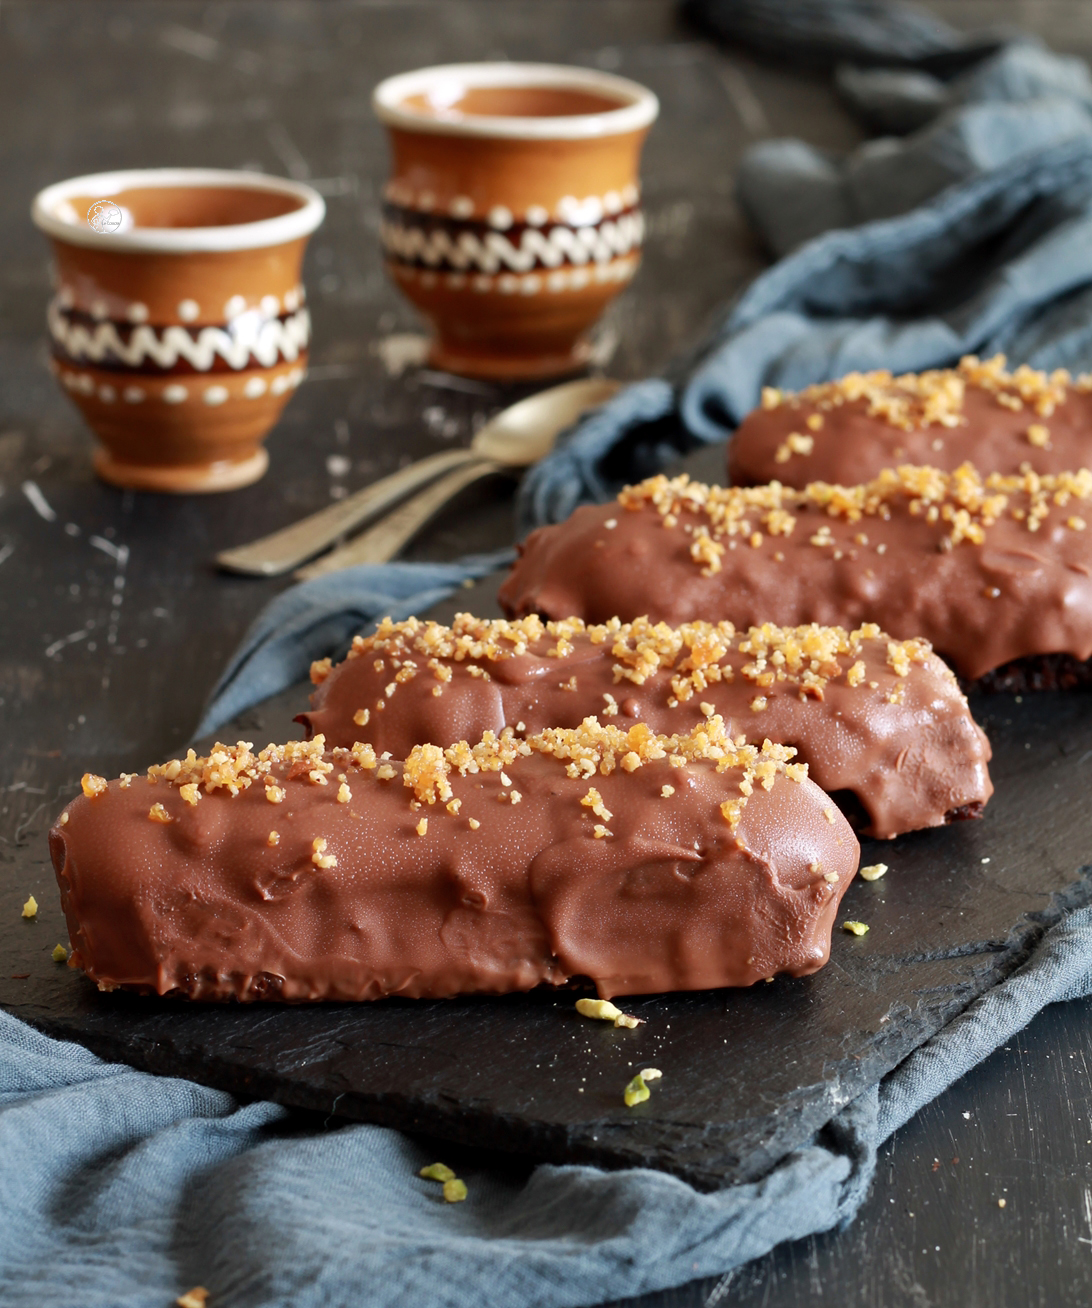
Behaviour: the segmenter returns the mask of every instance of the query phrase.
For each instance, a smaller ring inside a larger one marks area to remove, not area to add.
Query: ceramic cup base
[[[586,370],[591,354],[589,342],[581,341],[569,351],[555,354],[505,355],[499,352],[476,353],[451,346],[435,339],[429,349],[428,362],[431,368],[467,377],[491,381],[532,381],[561,378]]]
[[[175,494],[214,493],[239,489],[260,480],[268,468],[269,458],[265,449],[260,449],[247,458],[237,461],[219,461],[197,465],[135,465],[115,460],[106,449],[96,449],[93,459],[94,470],[101,479],[112,485],[127,489]]]

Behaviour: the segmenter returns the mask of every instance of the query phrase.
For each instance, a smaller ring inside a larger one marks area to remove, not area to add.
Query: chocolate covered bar
[[[795,393],[765,388],[760,406],[745,418],[728,444],[728,481],[735,485],[756,485],[774,481],[800,488],[818,480],[847,485],[868,481],[887,466],[930,465],[951,472],[967,461],[985,473],[1017,474],[1029,468],[1041,475],[1092,466],[1092,374],[1072,379],[1064,369],[1049,374],[1024,366],[1007,372],[1003,355],[987,361],[965,357],[957,368],[894,376],[888,370],[854,374]]]
[[[748,985],[781,972],[806,976],[826,963],[837,906],[857,868],[860,846],[846,821],[786,747],[736,745],[716,717],[689,735],[664,737],[637,722],[626,731],[590,721],[573,730],[551,729],[526,739],[488,734],[476,745],[417,746],[403,763],[378,757],[370,746],[327,751],[322,737],[254,752],[247,743],[167,763],[113,782],[90,775],[50,832],[50,845],[73,949],[70,960],[101,987],[204,1000],[361,1000],[519,991],[589,977],[601,996]]]
[[[314,665],[312,708],[297,719],[332,746],[347,747],[360,740],[402,758],[420,741],[443,746],[511,725],[518,734],[535,734],[549,725],[575,727],[591,714],[620,726],[639,720],[657,732],[689,731],[719,713],[731,736],[759,746],[766,737],[797,748],[813,779],[828,792],[852,792],[865,814],[864,832],[881,838],[978,814],[993,791],[987,770],[990,748],[950,670],[922,640],[892,641],[876,627],[759,627],[737,632],[730,622],[694,622],[675,629],[643,619],[586,626],[580,619],[488,621],[461,614],[451,628],[413,618],[396,624],[386,619],[372,636],[356,638],[346,660],[332,667],[329,658]]]
[[[816,482],[799,491],[778,485],[724,488],[660,476],[623,491],[615,502],[578,508],[566,522],[531,533],[499,594],[501,605],[510,616],[579,617],[591,623],[644,616],[675,625],[697,619],[730,621],[740,628],[770,622],[789,627],[811,622],[851,629],[872,621],[897,640],[923,637],[970,682],[1011,661],[1058,653],[1083,662],[1092,654],[1092,538],[1085,524],[1092,508],[1092,471],[982,476],[967,464],[950,474],[931,467],[890,468],[865,485],[845,487]]]

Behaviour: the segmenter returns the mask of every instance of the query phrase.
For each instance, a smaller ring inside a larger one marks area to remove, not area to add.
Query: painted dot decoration
[[[177,306],[177,313],[179,318],[184,322],[193,322],[198,318],[200,310],[197,302],[191,299],[183,299]]]
[[[229,397],[229,393],[226,387],[219,385],[215,385],[205,389],[202,397],[205,404],[211,406],[217,406],[226,402]]]
[[[171,404],[176,404],[183,403],[188,397],[188,391],[186,387],[178,384],[170,384],[163,390],[163,398],[166,403]]]

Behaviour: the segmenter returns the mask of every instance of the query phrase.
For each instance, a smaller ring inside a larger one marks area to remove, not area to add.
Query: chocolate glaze
[[[739,628],[770,621],[787,627],[809,622],[850,628],[872,621],[897,638],[923,637],[969,681],[1017,658],[1062,652],[1082,661],[1092,656],[1092,536],[1080,514],[1092,521],[1092,473],[981,479],[967,467],[949,475],[922,467],[887,471],[868,486],[843,488],[817,484],[798,492],[774,486],[725,490],[659,477],[623,492],[616,503],[578,508],[566,522],[531,533],[498,596],[509,615],[578,616],[591,623],[642,616],[676,625],[693,619],[730,620]],[[965,513],[968,533],[960,534],[959,513]]]
[[[361,739],[400,758],[422,740],[443,746],[508,726],[533,734],[552,724],[573,727],[593,713],[622,726],[639,719],[657,732],[688,731],[705,721],[709,708],[724,717],[730,735],[759,745],[766,737],[797,748],[813,779],[828,792],[851,791],[865,808],[867,833],[881,838],[979,813],[992,792],[987,766],[991,751],[948,667],[920,641],[905,652],[908,675],[895,672],[888,638],[881,634],[802,630],[737,633],[729,625],[694,624],[675,633],[643,623],[585,629],[583,623],[489,622],[459,614],[453,629],[412,619],[398,625],[385,620],[375,635],[356,639],[348,658],[331,670],[325,662],[312,670],[318,684],[310,711],[299,716],[310,734],[321,733],[330,746],[349,746]],[[785,661],[784,648],[805,652],[794,667]]]
[[[589,976],[602,996],[750,984],[778,972],[806,976],[826,963],[837,906],[857,867],[859,843],[825,794],[778,750],[733,752],[729,768],[694,754],[681,767],[655,755],[658,740],[638,725],[616,750],[591,750],[590,776],[569,776],[579,765],[514,742],[464,777],[454,767],[427,794],[431,784],[419,749],[408,763],[358,765],[345,750],[324,755],[321,740],[251,755],[242,746],[121,783],[90,777],[50,832],[50,845],[73,947],[71,960],[101,986],[202,999],[356,1000],[517,991]],[[232,796],[228,786],[248,770],[256,780]],[[645,760],[630,770],[622,758],[633,743]],[[578,733],[552,733],[562,753]],[[344,775],[352,798],[341,803],[337,775]],[[736,805],[734,827],[720,808],[726,799]],[[284,795],[276,804],[265,796],[273,782]],[[312,780],[329,764],[328,785]],[[594,786],[598,807],[583,803]],[[450,813],[450,790],[462,807]]]
[[[1014,474],[1028,466],[1042,474],[1092,465],[1092,386],[1086,377],[1073,384],[1064,372],[1048,375],[1025,368],[1007,374],[998,360],[983,364],[968,358],[958,368],[896,379],[885,373],[861,374],[796,393],[766,391],[763,404],[745,418],[728,444],[727,479],[734,485],[756,485],[776,480],[797,488],[818,480],[847,485],[870,480],[884,468],[904,464],[931,465],[950,472],[966,461],[983,470]],[[794,433],[812,446],[810,453],[793,452],[786,443]],[[1028,439],[1030,427],[1038,442]]]

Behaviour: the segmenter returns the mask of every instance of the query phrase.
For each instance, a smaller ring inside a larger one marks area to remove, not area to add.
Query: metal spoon
[[[586,410],[603,403],[619,390],[621,382],[603,378],[585,378],[549,388],[502,410],[476,433],[469,448],[447,451],[425,458],[282,530],[248,544],[219,553],[215,558],[223,569],[252,575],[277,576],[312,558],[355,527],[374,518],[418,488],[447,473],[448,477],[398,512],[398,530],[387,535],[388,545],[372,542],[372,550],[388,548],[386,555],[335,561],[358,542],[353,541],[306,571],[309,576],[364,561],[381,561],[391,557],[453,495],[474,480],[502,469],[529,466],[550,452],[558,436]]]

